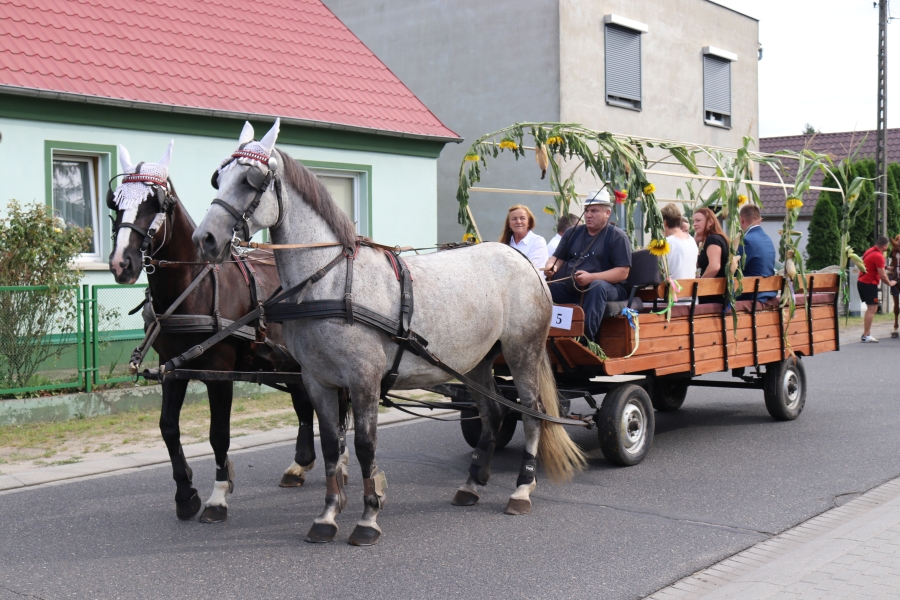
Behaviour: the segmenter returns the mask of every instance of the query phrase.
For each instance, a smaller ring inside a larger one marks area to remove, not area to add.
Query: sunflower
[[[650,183],[648,183],[645,187],[644,185],[643,191],[645,195],[650,195],[654,194],[656,189],[654,184]]]
[[[747,203],[748,199],[746,195],[740,194],[742,195],[738,195],[738,206],[740,207]]]
[[[628,195],[627,191],[614,190],[615,202],[618,204],[622,204],[626,199]]]
[[[548,205],[543,208],[543,212],[549,215],[555,215],[556,211],[555,207]]]
[[[465,233],[462,239],[463,242],[471,242],[473,243],[477,241],[475,234],[471,233]]]
[[[564,140],[562,137],[558,136],[552,136],[547,140],[547,144],[550,145],[562,145],[564,144]]]
[[[786,208],[789,210],[798,209],[802,207],[803,203],[800,198],[794,197],[796,196],[792,196],[787,199],[786,204]]]
[[[476,162],[480,160],[480,158],[478,154],[470,153],[465,156],[464,160],[468,162]]]
[[[657,257],[667,255],[670,251],[670,246],[667,240],[663,239],[654,239],[649,243],[648,248],[651,254]]]
[[[501,149],[518,150],[518,146],[516,142],[509,138],[505,138],[498,144]]]

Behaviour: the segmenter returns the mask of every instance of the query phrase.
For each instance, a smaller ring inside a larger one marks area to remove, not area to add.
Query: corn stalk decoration
[[[742,264],[738,253],[744,239],[739,223],[739,209],[745,203],[750,201],[762,206],[757,190],[752,184],[754,163],[771,165],[777,174],[782,172],[781,157],[799,160],[801,164],[788,205],[784,232],[779,247],[782,260],[792,253],[791,257],[803,276],[803,262],[796,248],[798,239],[790,233],[799,213],[799,207],[791,203],[792,198],[798,199],[808,190],[813,172],[818,169],[833,170],[842,189],[851,191],[845,197],[842,224],[843,266],[849,255],[846,243],[855,213],[852,203],[854,189],[857,196],[863,181],[846,182],[850,161],[843,161],[835,168],[826,156],[807,151],[800,153],[782,152],[780,157],[750,151],[751,138],[745,137],[741,146],[732,158],[713,148],[667,142],[653,142],[589,129],[576,124],[549,122],[523,122],[480,136],[469,148],[460,167],[457,197],[459,205],[458,222],[465,227],[464,241],[483,242],[469,210],[469,190],[479,182],[490,158],[497,159],[503,152],[509,152],[517,159],[526,157],[526,138],[530,137],[542,180],[548,173],[551,190],[555,193],[553,203],[545,207],[544,211],[555,216],[568,215],[571,207],[581,205],[575,189],[575,176],[583,169],[608,188],[616,203],[622,205],[626,216],[623,229],[634,242],[634,211],[639,201],[645,216],[644,229],[652,237],[647,249],[659,258],[662,271],[670,282],[666,257],[670,249],[664,234],[663,221],[655,196],[656,186],[648,179],[646,171],[651,164],[646,155],[646,148],[658,148],[677,160],[688,172],[687,177],[700,174],[697,158],[703,156],[715,171],[717,186],[704,198],[700,197],[704,186],[713,180],[705,179],[695,193],[691,180],[686,183],[691,199],[703,206],[717,209],[732,240],[725,266],[727,285],[725,310],[729,310],[743,290]],[[669,313],[674,302],[675,285],[669,285],[670,297],[665,313]],[[567,177],[561,168],[564,162],[571,168]],[[732,311],[736,329],[738,316]]]

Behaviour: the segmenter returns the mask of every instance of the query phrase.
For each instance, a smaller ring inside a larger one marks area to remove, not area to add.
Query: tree
[[[838,264],[840,260],[840,228],[839,215],[828,192],[821,192],[818,199],[809,225],[807,247],[807,269],[816,270]]]
[[[804,125],[803,134],[805,135],[809,135],[814,134],[821,133],[821,131],[816,130],[814,126],[809,123],[808,123]]]

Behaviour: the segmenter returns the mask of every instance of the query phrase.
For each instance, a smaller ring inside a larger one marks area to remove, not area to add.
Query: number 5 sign
[[[551,325],[554,328],[567,330],[571,329],[573,314],[573,309],[571,308],[559,306],[553,306]]]

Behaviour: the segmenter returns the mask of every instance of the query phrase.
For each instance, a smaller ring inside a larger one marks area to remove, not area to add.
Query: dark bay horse
[[[108,264],[118,283],[133,284],[147,264],[153,265],[148,271],[149,303],[143,307],[146,328],[178,302],[170,317],[160,319],[160,332],[152,343],[162,364],[212,335],[219,327],[243,316],[274,292],[280,283],[271,256],[255,252],[242,262],[234,260],[212,267],[205,265],[191,239],[196,226],[177,195],[168,174],[172,144],[158,163],[131,163],[127,150],[119,146],[119,159],[125,175],[120,185],[108,195],[107,203],[116,213],[114,224],[114,247]],[[300,365],[284,350],[280,324],[269,324],[265,331],[267,342],[257,343],[254,329],[225,339],[187,367],[194,369],[220,371],[267,371],[300,372]],[[204,381],[208,391],[211,417],[209,439],[215,455],[216,469],[214,489],[199,520],[205,524],[227,519],[227,499],[234,487],[234,467],[228,457],[233,381]],[[171,459],[176,487],[176,513],[179,519],[190,519],[201,509],[201,500],[192,483],[192,472],[185,459],[180,440],[179,418],[189,381],[166,378],[162,384],[163,398],[159,426]],[[294,461],[286,470],[279,485],[283,487],[302,487],[307,471],[312,468],[316,457],[313,442],[313,408],[302,383],[288,386],[299,422]],[[345,395],[341,414],[347,414],[347,400]]]

